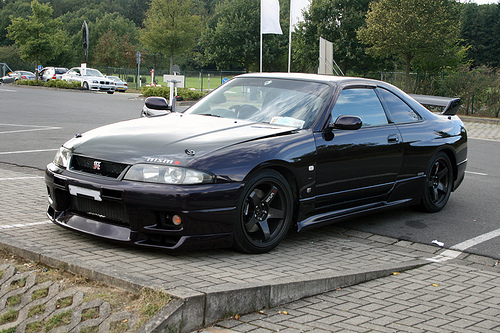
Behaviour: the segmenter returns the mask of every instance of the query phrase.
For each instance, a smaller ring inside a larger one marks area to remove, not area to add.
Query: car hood
[[[297,128],[250,122],[242,120],[176,113],[172,113],[164,116],[136,119],[104,126],[76,136],[63,145],[67,148],[72,149],[74,154],[83,155],[99,159],[122,163],[131,164],[144,162],[185,165],[197,158],[207,155],[214,151],[243,142],[271,136],[282,135],[296,130]]]

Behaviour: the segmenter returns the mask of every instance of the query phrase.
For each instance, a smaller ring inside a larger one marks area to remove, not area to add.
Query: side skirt
[[[393,208],[397,206],[409,205],[414,199],[403,199],[403,200],[388,202],[379,202],[356,207],[316,215],[308,218],[297,223],[297,231],[301,231],[314,228],[352,218],[373,213],[374,212]]]

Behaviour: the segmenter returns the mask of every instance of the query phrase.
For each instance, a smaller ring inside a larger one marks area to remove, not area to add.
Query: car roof
[[[370,79],[355,77],[338,76],[330,75],[309,74],[303,73],[250,73],[248,74],[244,74],[237,76],[243,78],[264,78],[287,79],[292,79],[312,81],[328,83],[341,84],[362,84],[381,85],[385,85],[386,83],[381,81]]]

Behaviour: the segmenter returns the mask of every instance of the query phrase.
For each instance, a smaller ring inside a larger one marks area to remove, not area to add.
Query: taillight
[[[22,75],[24,76],[21,76],[21,78],[26,80],[26,76]]]
[[[126,83],[123,85],[128,86],[128,84]]]
[[[54,74],[52,78],[54,81],[56,78],[56,74]]]

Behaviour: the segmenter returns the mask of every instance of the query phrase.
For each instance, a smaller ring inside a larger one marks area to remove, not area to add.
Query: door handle
[[[398,143],[399,141],[399,136],[396,134],[393,134],[389,135],[387,139],[388,143]]]

